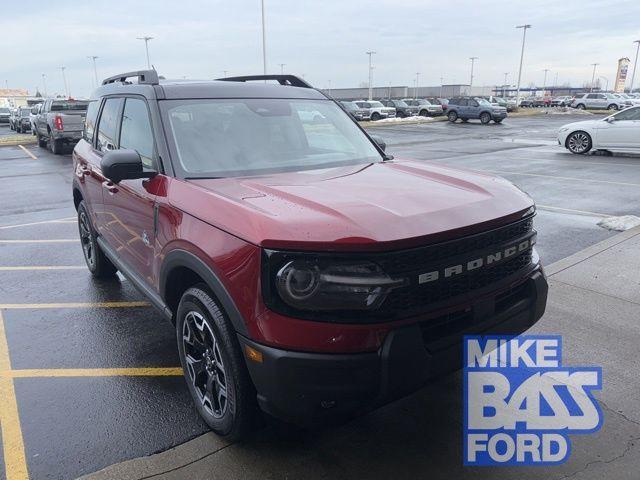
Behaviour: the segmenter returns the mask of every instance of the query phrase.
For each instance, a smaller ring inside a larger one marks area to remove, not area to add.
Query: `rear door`
[[[106,180],[104,193],[105,211],[110,218],[108,223],[109,243],[118,251],[120,258],[147,282],[152,283],[152,265],[155,243],[154,221],[156,193],[162,183],[162,174],[150,179],[123,180],[117,184]],[[145,170],[159,171],[157,149],[147,103],[143,97],[129,96],[124,99],[124,105],[119,120],[119,134],[114,141],[117,148],[136,150],[141,157]]]

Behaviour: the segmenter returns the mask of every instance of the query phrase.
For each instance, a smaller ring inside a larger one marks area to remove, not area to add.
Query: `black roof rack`
[[[215,80],[240,82],[255,81],[276,80],[280,85],[284,85],[305,88],[314,88],[304,80],[294,75],[256,75],[252,76],[242,76],[219,78]]]
[[[103,80],[102,85],[105,85],[113,83],[120,82],[125,83],[128,78],[138,77],[138,83],[141,84],[155,85],[159,84],[159,78],[157,72],[154,70],[142,70],[140,71],[128,72],[113,76]]]

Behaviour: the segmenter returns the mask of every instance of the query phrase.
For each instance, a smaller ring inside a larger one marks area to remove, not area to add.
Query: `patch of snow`
[[[556,107],[552,108],[548,108],[545,113],[553,115],[593,115],[593,113],[583,110],[567,107]]]
[[[398,117],[390,118],[386,118],[375,121],[376,124],[381,123],[398,123],[409,122],[413,123],[418,122],[429,122],[434,121],[436,117],[431,117],[414,116],[402,118]]]
[[[620,231],[625,231],[640,225],[640,217],[632,215],[626,215],[622,216],[617,216],[607,217],[599,221],[597,225],[601,227],[609,230]]]

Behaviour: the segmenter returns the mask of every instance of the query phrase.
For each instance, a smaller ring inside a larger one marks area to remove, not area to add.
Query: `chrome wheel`
[[[186,369],[191,382],[197,396],[206,412],[215,418],[220,418],[225,414],[228,404],[227,388],[228,380],[220,349],[220,345],[210,325],[203,315],[195,311],[189,311],[186,315],[183,325],[182,336]]]
[[[90,269],[94,269],[96,264],[96,252],[94,240],[91,231],[89,220],[85,211],[81,211],[79,214],[79,222],[78,220],[80,238],[85,259]]]
[[[590,137],[585,133],[581,132],[577,132],[570,135],[567,145],[568,149],[573,153],[580,154],[587,152],[591,146],[591,142]]]

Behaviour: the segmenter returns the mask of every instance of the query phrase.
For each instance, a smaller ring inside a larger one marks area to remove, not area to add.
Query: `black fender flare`
[[[167,281],[170,273],[174,268],[181,267],[185,267],[190,269],[199,275],[205,282],[221,305],[237,333],[248,336],[246,325],[243,318],[231,296],[223,284],[218,277],[209,266],[204,263],[199,257],[183,249],[176,249],[167,253],[161,267],[159,277],[159,292],[162,298],[166,300],[166,293]]]

